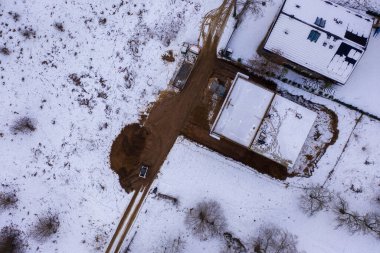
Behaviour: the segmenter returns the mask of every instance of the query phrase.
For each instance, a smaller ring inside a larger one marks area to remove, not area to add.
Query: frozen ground
[[[378,69],[380,69],[380,64],[378,60],[380,56],[380,37],[375,37],[371,36],[367,50],[344,86],[334,86],[333,90],[336,98],[346,103],[357,107],[365,111],[380,117],[380,109],[377,102],[377,97],[380,93]],[[274,0],[272,5],[270,4],[263,8],[263,15],[255,16],[248,13],[244,17],[237,29],[232,33],[235,20],[231,17],[228,22],[230,29],[226,30],[227,34],[223,35],[219,48],[220,50],[226,46],[233,50],[232,59],[237,60],[240,58],[242,62],[247,64],[248,60],[253,59],[257,54],[256,50],[265,37],[281,6],[282,1],[278,0]],[[357,4],[364,1],[372,10],[380,10],[380,0],[363,1],[365,0],[353,1],[337,0],[333,1],[348,7],[352,7],[358,10],[365,9]],[[293,74],[287,77],[301,84],[305,83],[302,77]],[[229,40],[227,39],[231,33],[233,37]]]
[[[130,197],[120,188],[117,176],[110,169],[108,163],[108,153],[113,140],[125,124],[137,121],[141,112],[156,98],[160,90],[165,89],[178,62],[168,64],[162,61],[161,55],[171,48],[176,55],[183,41],[197,42],[201,20],[205,13],[219,5],[221,1],[183,1],[175,0],[153,1],[40,1],[30,1],[0,1],[0,25],[1,49],[8,48],[0,53],[0,119],[0,159],[2,167],[0,176],[1,192],[15,191],[19,200],[16,208],[0,212],[0,228],[13,223],[28,234],[36,223],[37,219],[49,210],[59,214],[61,226],[57,234],[42,245],[28,236],[28,252],[94,252],[96,247],[101,250],[110,237]],[[12,134],[10,128],[14,121],[25,116],[32,118],[37,129],[31,134]],[[95,242],[96,235],[99,240]]]
[[[338,252],[347,253],[361,252],[372,253],[378,252],[380,245],[379,241],[368,235],[352,235],[343,229],[335,230],[333,214],[328,211],[322,212],[310,218],[303,214],[298,207],[298,198],[303,190],[290,184],[290,186],[257,173],[249,168],[221,156],[187,140],[179,138],[163,167],[159,176],[153,187],[157,187],[157,192],[177,198],[179,202],[178,206],[173,205],[171,201],[158,198],[152,192],[148,197],[135,224],[133,229],[129,235],[129,240],[135,235],[130,247],[131,252],[164,252],[163,247],[171,244],[175,238],[181,237],[185,242],[185,252],[221,252],[224,244],[223,239],[212,239],[202,242],[195,238],[186,228],[184,224],[185,213],[198,202],[204,200],[217,200],[221,205],[227,220],[227,230],[240,239],[248,246],[249,239],[254,235],[256,229],[263,223],[272,222],[287,229],[299,237],[299,248],[309,253],[334,253]],[[342,196],[351,197],[341,188]],[[377,125],[371,124],[376,129]],[[372,138],[366,140],[372,142]]]

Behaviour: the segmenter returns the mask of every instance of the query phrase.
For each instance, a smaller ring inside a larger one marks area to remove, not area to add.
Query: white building
[[[317,115],[316,113],[302,106],[280,96],[269,90],[249,81],[247,76],[238,73],[235,78],[219,113],[211,129],[211,136],[218,138],[224,138],[239,144],[283,165],[288,168],[292,168],[295,163],[312,127]]]
[[[273,53],[279,54],[283,57],[291,62],[306,68],[340,83],[344,84],[348,79],[366,49],[371,32],[373,23],[373,19],[328,1],[318,0],[286,0],[270,33],[264,45],[264,49]]]

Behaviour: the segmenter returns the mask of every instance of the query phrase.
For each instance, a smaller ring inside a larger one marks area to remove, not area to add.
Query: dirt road
[[[229,15],[233,7],[232,0],[224,0],[220,7],[208,13],[204,19],[201,31],[200,39],[203,43],[203,47],[190,77],[186,86],[182,92],[177,94],[171,93],[164,93],[149,112],[149,116],[142,122],[142,126],[135,124],[126,127],[117,138],[112,146],[110,156],[111,168],[119,174],[120,182],[124,189],[128,192],[133,191],[142,191],[143,193],[138,203],[133,202],[127,208],[120,222],[124,225],[119,225],[108,247],[106,252],[119,252],[122,246],[125,236],[130,229],[148,191],[160,168],[169,153],[194,106],[198,103],[200,98],[199,94],[207,87],[208,81],[213,71],[216,60],[216,50],[219,39]],[[138,177],[139,166],[142,162],[150,167],[146,180]]]

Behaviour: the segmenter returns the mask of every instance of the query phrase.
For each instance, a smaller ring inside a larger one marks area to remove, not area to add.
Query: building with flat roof
[[[238,72],[235,78],[213,125],[211,131],[211,136],[218,138],[224,138],[239,144],[272,160],[289,168],[293,167],[299,155],[317,116],[317,113],[276,94],[275,93],[248,80],[248,77]]]
[[[272,53],[278,54],[289,61],[292,66],[296,67],[300,66],[326,77],[339,83],[343,84],[347,81],[367,47],[373,23],[373,19],[368,16],[361,14],[331,2],[322,0],[286,0],[264,44],[264,49]]]

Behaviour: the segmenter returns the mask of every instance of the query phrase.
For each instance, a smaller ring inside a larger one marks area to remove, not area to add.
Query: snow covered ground
[[[365,111],[380,117],[380,110],[378,101],[378,97],[380,94],[379,75],[380,63],[379,61],[380,57],[380,36],[376,37],[371,37],[366,51],[356,67],[345,85],[335,87],[335,97],[340,100],[357,107]]]
[[[335,169],[331,178],[328,182],[328,187],[338,192],[342,192],[349,197],[351,208],[363,213],[369,210],[371,211],[380,210],[380,206],[375,201],[375,196],[380,195],[380,170],[379,166],[380,162],[380,138],[378,134],[380,130],[380,122],[371,119],[363,115],[350,138],[347,147]]]
[[[17,191],[18,207],[0,212],[0,228],[13,223],[28,235],[38,219],[49,210],[59,214],[60,226],[58,233],[42,245],[28,236],[28,252],[93,252],[98,248],[102,250],[116,226],[130,198],[120,187],[117,176],[109,169],[108,154],[113,140],[125,124],[136,122],[149,103],[155,100],[159,92],[165,89],[176,67],[177,62],[169,63],[162,62],[161,55],[172,49],[176,56],[183,41],[197,42],[202,17],[210,10],[218,6],[221,1],[183,1],[175,0],[153,1],[58,1],[0,1],[0,35],[1,39],[0,68],[0,159],[1,163],[0,192]],[[29,117],[34,121],[36,130],[29,134],[12,134],[10,128],[20,117]]]
[[[334,86],[333,89],[336,98],[348,104],[355,106],[364,111],[380,117],[380,110],[377,101],[377,97],[380,93],[378,69],[380,69],[380,64],[378,60],[380,56],[380,37],[375,37],[371,36],[367,50],[344,86]],[[279,0],[274,0],[273,3],[262,8],[262,15],[254,15],[247,13],[244,17],[236,30],[232,33],[235,20],[232,16],[228,22],[230,29],[227,29],[220,42],[219,49],[227,47],[233,49],[232,59],[236,60],[240,59],[243,63],[247,64],[249,60],[254,58],[257,54],[257,49],[265,37],[280,8],[283,1]],[[360,10],[364,8],[358,8],[357,3],[364,2],[372,9],[376,10],[380,10],[380,0],[362,1],[354,1],[352,2],[336,0],[336,2],[348,7],[353,7]],[[302,79],[299,75],[294,74],[286,77],[303,84]],[[232,34],[231,40],[227,38]]]
[[[230,232],[248,246],[250,239],[261,224],[271,222],[287,229],[299,237],[299,248],[309,253],[334,253],[338,252],[347,253],[362,252],[373,253],[378,252],[380,242],[371,236],[357,235],[352,235],[343,229],[336,229],[332,212],[324,211],[311,218],[302,213],[298,206],[298,198],[302,192],[300,188],[266,177],[246,167],[185,139],[179,138],[163,167],[160,174],[153,187],[157,187],[157,192],[177,198],[180,203],[176,206],[168,200],[157,198],[152,192],[148,197],[141,211],[133,230],[129,233],[128,240],[134,239],[130,245],[131,252],[164,252],[162,248],[169,245],[180,236],[185,243],[183,252],[221,252],[224,246],[223,239],[212,239],[204,241],[200,241],[187,230],[184,221],[185,214],[199,202],[203,200],[215,200],[220,203],[227,219],[227,231]],[[342,195],[346,197],[351,196],[342,190]],[[372,142],[372,138],[367,138],[366,141]],[[373,153],[378,159],[380,155]],[[379,125],[370,124],[376,128]]]

